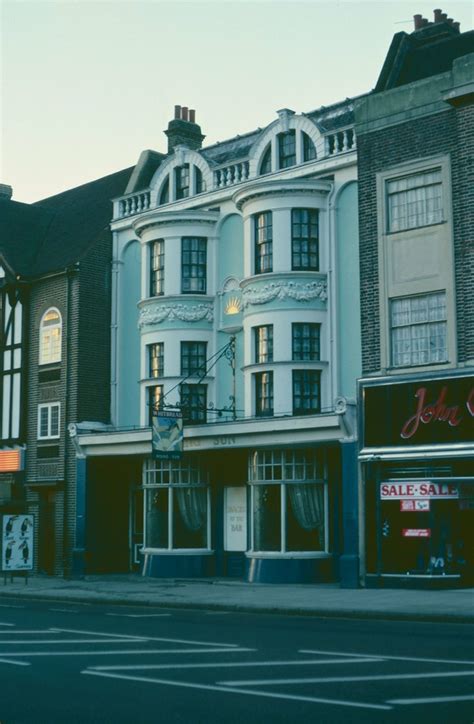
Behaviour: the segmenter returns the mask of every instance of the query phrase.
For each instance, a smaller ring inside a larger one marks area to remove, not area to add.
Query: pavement
[[[239,580],[225,579],[167,579],[145,578],[137,574],[121,575],[91,575],[79,580],[41,576],[29,576],[27,584],[21,577],[0,581],[0,599],[18,598],[81,603],[236,611],[243,612],[332,617],[466,623],[474,623],[474,588],[439,590],[371,589],[341,589],[338,583],[307,585],[250,584]]]

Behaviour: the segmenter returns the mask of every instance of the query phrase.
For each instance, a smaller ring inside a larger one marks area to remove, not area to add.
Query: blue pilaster
[[[359,588],[359,535],[358,514],[359,510],[358,501],[358,462],[357,458],[358,448],[357,442],[341,442],[342,468],[342,510],[343,532],[343,552],[340,558],[340,580],[341,588]]]
[[[75,533],[75,545],[73,550],[72,571],[72,577],[81,578],[85,575],[86,569],[86,497],[87,475],[87,462],[86,458],[76,457],[76,510]]]

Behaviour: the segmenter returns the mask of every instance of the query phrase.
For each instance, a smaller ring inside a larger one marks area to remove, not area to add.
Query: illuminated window
[[[61,361],[61,348],[62,326],[61,316],[58,310],[54,308],[49,308],[43,316],[40,325],[40,351],[39,364],[48,364]]]

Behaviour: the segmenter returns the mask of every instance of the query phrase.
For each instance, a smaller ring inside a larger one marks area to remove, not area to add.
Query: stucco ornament
[[[139,322],[139,327],[161,323],[166,320],[176,320],[188,322],[197,322],[203,320],[212,322],[214,318],[213,304],[201,304],[189,306],[183,304],[165,305],[160,305],[144,308],[140,311]]]
[[[313,282],[301,283],[289,281],[277,281],[269,283],[263,286],[252,286],[246,287],[243,291],[243,306],[265,304],[272,301],[290,299],[303,302],[319,299],[325,301],[327,298],[327,282],[323,280]]]

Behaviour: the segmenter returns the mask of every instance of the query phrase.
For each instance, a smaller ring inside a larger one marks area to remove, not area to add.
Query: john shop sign
[[[413,381],[390,384],[368,385],[363,388],[363,400],[364,422],[363,429],[364,447],[383,447],[388,446],[407,447],[422,445],[468,443],[474,444],[474,376],[469,376]]]

